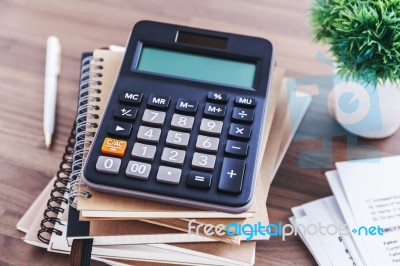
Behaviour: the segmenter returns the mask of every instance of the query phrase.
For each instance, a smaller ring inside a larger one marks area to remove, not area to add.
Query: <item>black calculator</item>
[[[264,124],[268,100],[268,93],[274,61],[273,48],[269,41],[259,38],[149,21],[140,21],[133,28],[119,73],[84,166],[82,177],[84,183],[95,190],[204,209],[233,213],[245,212],[250,208],[254,194],[259,163],[261,159]]]

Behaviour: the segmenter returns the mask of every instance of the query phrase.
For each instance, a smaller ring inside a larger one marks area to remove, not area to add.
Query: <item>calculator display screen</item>
[[[256,69],[256,63],[206,55],[166,49],[147,46],[143,46],[141,52],[137,66],[138,70],[173,76],[217,83],[236,86],[253,90],[254,80]]]

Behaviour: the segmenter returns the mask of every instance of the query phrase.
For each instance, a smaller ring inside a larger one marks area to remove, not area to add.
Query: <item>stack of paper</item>
[[[297,232],[311,252],[319,265],[400,265],[400,156],[354,161],[336,163],[337,170],[325,173],[334,196],[331,196],[292,208],[293,215],[290,219],[291,223],[297,228]]]

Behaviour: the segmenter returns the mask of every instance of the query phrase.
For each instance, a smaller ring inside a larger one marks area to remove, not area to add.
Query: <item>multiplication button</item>
[[[244,139],[250,139],[252,129],[251,126],[249,126],[237,124],[232,123],[229,129],[229,136]]]

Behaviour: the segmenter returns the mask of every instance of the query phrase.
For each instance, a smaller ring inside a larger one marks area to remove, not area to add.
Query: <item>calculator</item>
[[[84,166],[82,176],[83,182],[93,189],[161,202],[230,213],[241,213],[249,210],[253,199],[261,156],[269,87],[274,60],[272,44],[266,39],[149,21],[139,21],[133,28],[120,69]]]

